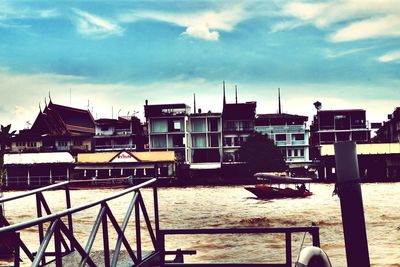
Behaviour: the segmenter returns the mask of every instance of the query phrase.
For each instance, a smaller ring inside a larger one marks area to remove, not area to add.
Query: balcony
[[[96,145],[95,148],[96,151],[112,151],[125,150],[123,149],[130,150],[136,150],[136,144],[122,144],[117,145],[118,144],[114,145]]]

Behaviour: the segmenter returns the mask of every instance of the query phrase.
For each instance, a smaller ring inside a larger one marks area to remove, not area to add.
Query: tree
[[[10,124],[6,126],[1,125],[0,132],[0,187],[2,184],[3,180],[3,176],[5,176],[6,169],[5,171],[4,169],[4,156],[6,148],[6,146],[10,144],[11,140],[15,133],[15,131],[10,132],[11,126],[11,124]]]
[[[274,142],[265,135],[259,133],[255,133],[249,137],[239,150],[239,156],[242,161],[246,162],[248,167],[249,171],[253,174],[257,172],[278,171],[284,171],[286,167],[284,159],[279,149],[275,146]]]

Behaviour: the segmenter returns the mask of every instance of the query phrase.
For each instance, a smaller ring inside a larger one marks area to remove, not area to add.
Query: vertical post
[[[286,266],[290,267],[292,263],[292,258],[291,241],[291,232],[287,232],[285,233],[286,247]]]
[[[320,247],[319,229],[319,228],[313,225],[314,227],[313,226],[313,231],[311,232],[312,238],[313,246],[318,247]]]
[[[30,183],[30,172],[29,167],[28,165],[27,174],[27,184],[29,187]]]
[[[54,239],[55,245],[54,243],[55,251],[55,259],[56,267],[62,267],[62,258],[61,241],[62,237],[60,227],[58,222],[56,220],[56,225],[54,235]]]
[[[141,263],[142,257],[141,240],[140,221],[140,209],[139,202],[140,201],[136,200],[135,207],[135,218],[136,236],[136,240],[137,254],[137,258]]]
[[[53,183],[52,170],[50,166],[49,173],[49,181],[51,185]]]
[[[14,235],[14,241],[13,239],[14,245],[14,265],[15,267],[19,267],[20,265],[20,234],[19,232],[15,232],[13,235]]]
[[[159,235],[157,237],[157,242],[159,246],[158,248],[157,248],[160,253],[160,265],[161,267],[165,266],[165,235],[161,233],[159,233]]]
[[[347,141],[345,142],[339,142],[334,144],[335,152],[335,156],[337,175],[337,183],[338,195],[340,199],[344,234],[347,260],[347,266],[351,267],[362,266],[370,266],[368,247],[361,190],[358,163],[356,149],[356,143],[353,141]]]
[[[36,193],[36,200],[37,216],[38,218],[42,217],[42,206],[40,196],[41,193]],[[39,244],[42,244],[44,238],[44,234],[43,223],[39,223],[38,225],[39,237]],[[44,266],[45,262],[45,254],[43,256],[42,263]]]
[[[110,265],[110,258],[109,243],[108,232],[107,217],[107,213],[104,213],[102,219],[102,229],[103,239],[104,257],[104,265],[105,267],[109,267]],[[102,207],[104,207],[104,204],[102,204]]]
[[[66,203],[66,207],[67,209],[71,208],[71,202],[70,193],[69,184],[68,184],[66,185],[65,185]],[[67,216],[68,220],[68,227],[71,233],[72,235],[73,233],[73,226],[72,215],[70,212]],[[70,245],[71,250],[73,250],[73,245],[71,240]]]
[[[158,181],[158,173],[156,170],[158,169],[158,165],[156,162],[154,166],[155,170],[155,178],[157,179],[155,183],[153,185],[153,195],[154,209],[155,227],[156,238],[158,246],[157,249],[160,249],[159,238],[160,237],[159,232],[159,218],[158,197],[158,193],[157,189]]]

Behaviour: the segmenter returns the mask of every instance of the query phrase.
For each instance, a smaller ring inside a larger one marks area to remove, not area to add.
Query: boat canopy
[[[263,173],[265,172],[261,173],[257,173],[253,175],[260,180],[270,181],[268,182],[273,183],[290,183],[294,184],[303,183],[308,183],[313,181],[313,179],[311,178],[302,178],[285,176],[281,176],[269,173]]]

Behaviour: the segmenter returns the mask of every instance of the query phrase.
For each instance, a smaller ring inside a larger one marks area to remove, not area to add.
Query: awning
[[[190,169],[206,170],[210,169],[221,169],[221,163],[217,162],[219,163],[191,163],[190,165]]]
[[[73,164],[75,161],[72,155],[68,152],[46,152],[42,153],[29,153],[7,154],[4,155],[4,165],[25,165],[31,164],[64,163],[68,163]]]

